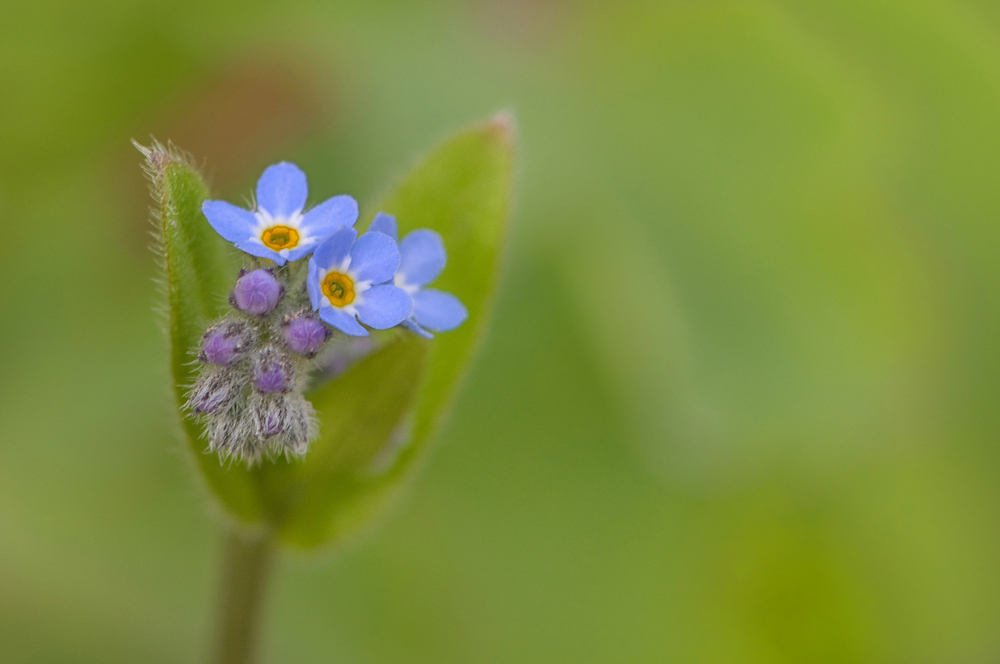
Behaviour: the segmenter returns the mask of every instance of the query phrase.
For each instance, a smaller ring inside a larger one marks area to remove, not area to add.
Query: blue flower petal
[[[430,339],[434,336],[431,332],[422,327],[421,327],[412,317],[402,322],[403,326],[413,332],[425,338]]]
[[[207,200],[202,203],[203,213],[214,230],[225,239],[230,242],[244,242],[249,238],[254,237],[257,226],[256,216],[251,212],[224,201],[212,200]]]
[[[314,260],[310,260],[308,266],[307,283],[307,289],[311,305],[314,310],[319,310],[322,303],[322,295],[320,287],[319,274],[319,267]]]
[[[235,246],[246,253],[257,257],[270,259],[280,266],[285,265],[286,259],[276,252],[257,242],[245,240],[234,242]]]
[[[390,236],[394,241],[398,241],[398,231],[395,217],[383,212],[377,213],[368,230],[370,232],[379,232]]]
[[[363,328],[352,315],[339,308],[330,306],[320,308],[319,315],[322,320],[345,333],[352,336],[368,336],[368,331]]]
[[[424,229],[411,232],[399,244],[401,259],[398,271],[403,277],[407,284],[422,286],[433,282],[445,267],[446,257],[443,241],[438,233],[430,230]]]
[[[357,202],[353,197],[346,195],[340,195],[329,199],[306,212],[300,224],[300,229],[311,236],[317,236],[321,239],[326,237],[342,226],[353,226],[358,218],[359,211]]]
[[[311,242],[300,243],[296,248],[289,250],[287,257],[288,262],[293,262],[298,260],[311,253],[319,243],[319,240],[315,240]]]
[[[338,267],[351,251],[352,246],[357,236],[357,232],[352,226],[342,226],[317,246],[311,261],[311,265],[314,261],[318,267],[324,270],[330,270]]]
[[[351,196],[343,195],[332,198],[313,208],[304,215],[299,227],[300,234],[303,238],[302,243],[289,251],[287,257],[288,261],[293,262],[313,252],[320,242],[325,239],[340,227],[353,226],[358,216],[358,204]]]
[[[432,289],[421,289],[412,296],[413,302],[413,314],[417,323],[434,331],[443,332],[454,329],[467,319],[468,313],[463,304],[452,294]]]
[[[404,290],[389,284],[383,284],[369,289],[360,294],[355,305],[361,322],[375,329],[387,329],[397,325],[410,316],[414,305],[410,297]]]
[[[286,161],[267,167],[258,181],[256,191],[257,204],[260,208],[276,218],[288,218],[294,213],[301,211],[305,204],[308,192],[306,176],[303,171],[293,164]]]
[[[400,255],[395,242],[387,235],[377,232],[367,232],[356,241],[351,251],[351,261],[349,269],[357,281],[370,281],[376,285],[391,280],[400,262]]]

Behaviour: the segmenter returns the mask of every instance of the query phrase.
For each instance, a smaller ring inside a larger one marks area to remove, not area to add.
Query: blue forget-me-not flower
[[[368,328],[386,329],[402,325],[423,336],[454,329],[469,317],[463,304],[452,294],[426,288],[442,271],[447,260],[442,238],[432,230],[416,230],[399,241],[395,218],[380,212],[363,236],[354,228],[359,206],[351,196],[336,196],[305,212],[307,189],[305,173],[292,164],[284,162],[267,167],[257,184],[255,210],[246,210],[222,201],[205,201],[201,209],[216,232],[250,255],[273,260],[278,267],[247,266],[240,270],[230,297],[231,310],[208,327],[197,355],[202,368],[188,395],[187,409],[204,420],[210,449],[225,457],[237,457],[252,465],[267,457],[304,454],[316,432],[315,412],[303,393],[314,367],[311,361],[333,336],[331,327],[353,337],[368,337]],[[301,265],[285,265],[312,254],[305,276]]]
[[[387,329],[398,325],[411,315],[413,304],[406,291],[389,283],[400,264],[400,254],[393,239],[379,232],[369,232],[360,237],[354,228],[347,226],[337,230],[318,246],[309,263],[307,286],[310,302],[323,321],[349,335],[356,336],[367,336],[368,332],[357,320],[375,329]]]
[[[306,176],[297,166],[286,161],[267,167],[258,181],[256,191],[256,209],[251,211],[236,206],[224,201],[208,200],[203,203],[202,210],[211,225],[220,235],[243,251],[254,256],[271,259],[280,266],[287,261],[296,261],[311,253],[321,242],[339,228],[353,226],[358,217],[358,205],[353,197],[345,195],[333,197],[303,213],[308,191]]]
[[[409,329],[427,338],[433,337],[430,331],[445,332],[456,328],[467,319],[468,313],[463,304],[452,294],[423,287],[434,281],[444,269],[446,262],[446,252],[440,235],[432,230],[420,229],[410,233],[399,242],[400,263],[393,276],[394,284],[409,294],[413,302],[412,314],[402,323]],[[394,216],[379,212],[369,228],[369,233],[376,232],[387,235],[396,241],[398,237],[397,223]]]

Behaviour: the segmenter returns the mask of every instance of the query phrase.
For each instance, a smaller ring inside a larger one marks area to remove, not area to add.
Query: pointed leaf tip
[[[489,121],[490,126],[507,141],[513,144],[517,131],[517,125],[516,120],[512,112],[508,111],[499,111]]]

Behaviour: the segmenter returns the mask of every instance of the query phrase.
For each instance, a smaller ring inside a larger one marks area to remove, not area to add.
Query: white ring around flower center
[[[349,269],[351,258],[349,254],[335,269],[329,270],[321,268],[317,269],[317,283],[322,284],[327,274],[331,271],[338,272],[347,276],[352,280],[353,284],[354,299],[350,304],[340,307],[336,307],[324,296],[321,298],[320,307],[326,307],[337,308],[353,316],[357,315],[356,305],[360,304],[363,300],[363,293],[368,290],[373,286],[373,282],[370,280],[359,281],[355,272]]]
[[[314,238],[302,226],[303,215],[299,210],[287,217],[273,217],[265,210],[259,209],[253,213],[258,221],[253,240],[266,247],[263,241],[263,231],[278,225],[289,227],[297,231],[300,236],[295,247],[282,249],[275,252],[287,258],[288,253],[292,250],[314,242]]]

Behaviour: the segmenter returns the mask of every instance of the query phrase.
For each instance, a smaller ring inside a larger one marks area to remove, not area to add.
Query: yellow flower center
[[[279,251],[283,249],[290,249],[296,247],[299,242],[299,234],[296,229],[282,225],[276,225],[263,231],[261,237],[263,244],[272,250]]]
[[[355,299],[354,284],[353,280],[346,275],[338,272],[329,272],[324,278],[321,284],[321,290],[326,296],[332,305],[342,307],[351,303]]]

